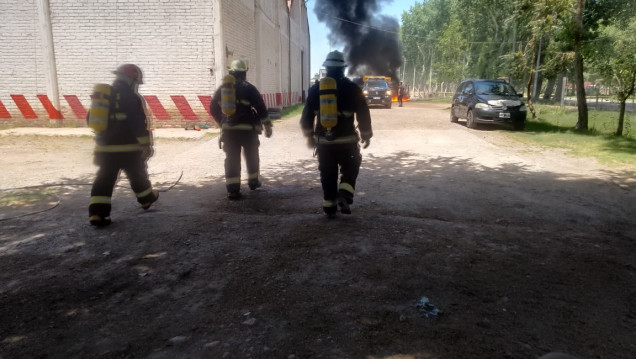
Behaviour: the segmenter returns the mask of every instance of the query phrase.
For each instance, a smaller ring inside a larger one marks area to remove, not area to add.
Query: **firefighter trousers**
[[[111,208],[111,201],[113,190],[121,170],[124,171],[134,192],[139,203],[144,203],[151,202],[156,200],[155,195],[152,191],[152,188],[147,171],[146,162],[142,155],[141,151],[133,152],[119,152],[115,153],[101,152],[95,152],[94,157],[94,163],[99,167],[92,188],[89,209],[89,216],[96,215],[104,217],[110,216]]]
[[[224,164],[225,170],[226,190],[231,193],[235,193],[240,191],[241,177],[241,150],[243,152],[245,159],[248,175],[248,185],[252,186],[260,184],[259,171],[260,164],[259,151],[260,142],[258,138],[258,133],[252,130],[225,130],[222,135],[223,150],[226,155]]]
[[[335,213],[336,209],[336,201],[338,197],[343,198],[350,205],[353,201],[356,182],[361,164],[362,160],[358,143],[353,143],[349,144],[318,144],[317,151],[321,181],[323,192],[323,208],[326,213]],[[337,180],[340,174],[340,181]]]

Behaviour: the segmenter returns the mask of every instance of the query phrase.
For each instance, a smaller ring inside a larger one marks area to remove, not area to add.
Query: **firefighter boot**
[[[347,199],[341,196],[337,198],[337,204],[340,209],[340,212],[343,214],[350,214],[352,213],[348,202]]]
[[[323,203],[323,210],[327,217],[327,218],[332,219],[336,217],[337,207],[335,203],[332,202],[334,201],[328,200],[324,200]]]
[[[241,195],[240,191],[230,191],[229,193],[228,191],[227,198],[230,200],[237,200],[241,199],[242,195]]]
[[[107,226],[107,225],[111,224],[111,218],[109,217],[103,217],[99,215],[92,215],[89,217],[89,221],[91,225],[99,227]]]
[[[248,185],[250,189],[251,190],[255,190],[263,185],[262,184],[260,181],[261,180],[253,180],[255,181],[250,181],[249,180]]]
[[[149,209],[153,203],[157,201],[159,197],[159,193],[158,190],[152,190],[153,197],[152,198],[152,199],[147,202],[141,203],[141,208],[145,210]]]

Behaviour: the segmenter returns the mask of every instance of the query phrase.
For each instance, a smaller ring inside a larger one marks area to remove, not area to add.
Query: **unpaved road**
[[[223,157],[215,138],[175,139],[158,138],[155,153],[148,166],[157,188],[167,190],[183,172],[181,180],[148,211],[140,210],[124,178],[114,194],[113,225],[103,229],[92,228],[87,221],[88,196],[95,168],[91,163],[92,140],[88,137],[58,136],[0,135],[0,308],[0,358],[335,358],[416,358],[439,359],[472,358],[535,358],[550,351],[562,351],[588,358],[632,359],[636,350],[636,189],[634,169],[606,169],[589,159],[575,159],[556,151],[531,148],[508,139],[499,131],[466,129],[462,124],[450,124],[445,106],[407,103],[401,108],[371,110],[375,135],[364,156],[352,215],[329,220],[322,215],[317,161],[305,147],[297,118],[277,122],[272,139],[262,139],[261,157],[264,186],[236,203],[226,201],[223,180]],[[424,296],[443,313],[428,318],[416,305]],[[56,185],[10,190],[6,189],[47,183]]]

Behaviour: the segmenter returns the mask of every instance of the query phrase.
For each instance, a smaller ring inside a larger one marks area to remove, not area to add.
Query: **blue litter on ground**
[[[428,297],[424,296],[419,301],[416,305],[418,309],[423,315],[426,318],[437,316],[444,313],[429,301]]]

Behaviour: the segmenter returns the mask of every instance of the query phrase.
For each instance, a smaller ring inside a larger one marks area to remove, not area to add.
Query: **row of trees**
[[[425,83],[458,82],[466,78],[508,78],[518,88],[525,88],[529,110],[535,118],[533,100],[540,95],[539,89],[545,86],[544,99],[561,96],[562,78],[568,77],[575,84],[579,114],[576,128],[585,130],[589,127],[583,77],[613,88],[620,103],[619,123],[616,134],[622,135],[626,100],[634,93],[636,82],[636,8],[631,0],[423,0],[402,15],[401,40],[404,46],[404,63],[403,74],[413,74],[417,83]]]

